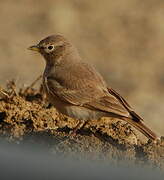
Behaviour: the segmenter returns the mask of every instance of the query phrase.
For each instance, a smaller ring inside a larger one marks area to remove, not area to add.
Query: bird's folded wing
[[[112,88],[108,88],[108,92],[112,95],[116,97],[120,102],[127,110],[133,118],[134,121],[141,121],[139,120],[143,121],[143,119],[137,114],[135,112],[132,108],[123,97],[114,90]]]
[[[83,63],[76,63],[75,65],[67,67],[61,71],[61,69],[56,67],[55,71],[56,73],[51,74],[45,79],[47,88],[51,94],[53,94],[57,96],[61,99],[72,104],[77,105],[82,105],[93,100],[93,99],[97,99],[105,95],[104,91],[108,91],[106,87],[106,84],[102,78],[99,73],[97,73],[95,69],[87,64]]]
[[[104,96],[100,98],[90,102],[88,102],[85,104],[83,105],[85,106],[89,108],[90,108],[106,112],[112,113],[116,115],[125,117],[129,117],[130,115],[129,113],[123,105],[119,102],[117,98],[116,98],[110,94],[106,95],[108,96]]]
[[[56,96],[67,103],[73,104],[74,105],[78,105],[80,106],[84,104],[93,100],[93,99],[97,99],[103,96],[104,96],[104,91],[97,87],[94,87],[94,84],[90,83],[82,82],[82,81],[78,83],[78,87],[72,89],[65,86],[55,79],[49,78],[47,82],[47,88],[49,92],[52,96]]]
[[[50,92],[52,96],[57,96],[62,100],[67,103],[69,103],[73,105],[77,105],[86,107],[88,108],[97,110],[112,113],[121,116],[125,117],[129,117],[129,113],[120,100],[116,97],[108,92],[108,90],[105,91],[97,86],[91,83],[88,83],[88,86],[86,82],[84,82],[82,87],[82,88],[75,89],[71,90],[72,89],[65,88],[58,83],[58,82],[53,79],[49,79],[48,81],[48,85],[49,91]],[[84,86],[85,83],[86,86]]]

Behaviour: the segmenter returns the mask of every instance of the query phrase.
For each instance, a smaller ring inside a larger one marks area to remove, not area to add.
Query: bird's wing
[[[142,121],[144,120],[137,114],[135,112],[132,108],[123,97],[114,90],[111,88],[107,88],[108,90],[108,92],[106,96],[100,97],[100,98],[90,102],[86,103],[87,107],[91,107],[96,109],[99,110],[105,111],[107,112],[111,112],[115,114],[120,115],[124,117],[130,117],[133,121],[137,122]]]
[[[132,117],[134,121],[141,121],[139,120],[143,121],[143,120],[138,114],[137,115],[133,109],[123,97],[113,89],[112,88],[108,88],[108,92],[112,95],[116,97],[124,107],[125,107]]]
[[[113,94],[109,92],[105,83],[100,75],[91,67],[87,65],[83,66],[82,65],[78,67],[79,73],[75,75],[74,72],[75,66],[70,72],[69,74],[69,70],[65,71],[66,74],[62,77],[62,75],[58,76],[51,76],[47,77],[47,85],[49,93],[51,93],[51,96],[56,96],[60,98],[62,100],[68,103],[75,105],[84,106],[91,109],[96,109],[100,111],[109,112],[120,116],[129,117],[130,115],[127,109],[119,98]],[[65,80],[65,76],[67,76],[67,80]]]
[[[89,64],[79,63],[81,64],[76,64],[73,66],[66,67],[65,69],[57,68],[54,70],[56,71],[51,74],[49,74],[46,78],[47,89],[48,89],[50,93],[55,95],[59,97],[60,99],[75,105],[81,105],[91,101],[91,100],[96,99],[103,96],[104,94],[104,90],[107,91],[106,85],[102,78],[96,71],[93,67],[88,65]]]
[[[47,84],[49,93],[53,96],[53,95],[58,97],[62,100],[66,102],[71,104],[76,105],[82,106],[84,104],[100,97],[104,94],[103,92],[96,87],[94,89],[94,85],[92,84],[87,84],[87,82],[79,81],[78,86],[79,87],[75,89],[71,89],[66,86],[61,85],[60,82],[57,81],[53,79],[48,78]]]
[[[54,81],[49,79],[48,84],[49,92],[50,92],[52,96],[56,96],[58,97],[65,102],[74,105],[83,106],[91,109],[95,109],[101,111],[108,112],[122,116],[127,117],[129,117],[129,113],[127,110],[118,99],[114,96],[110,94],[105,95],[107,94],[106,93],[99,90],[96,87],[92,86],[86,86],[85,88],[83,84],[81,89],[72,90],[64,88],[62,87],[58,92],[54,87],[54,83],[57,83]]]

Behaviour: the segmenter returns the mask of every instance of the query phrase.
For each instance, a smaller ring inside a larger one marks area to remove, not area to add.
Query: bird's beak
[[[38,46],[39,45],[34,45],[32,46],[31,46],[27,49],[30,50],[39,52],[40,50]]]

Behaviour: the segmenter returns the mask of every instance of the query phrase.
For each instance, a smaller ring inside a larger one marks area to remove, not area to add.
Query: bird
[[[35,45],[29,47],[28,49],[39,52],[43,57],[45,61],[45,69],[43,75],[43,86],[49,101],[59,112],[68,116],[75,119],[79,120],[79,122],[75,129],[80,129],[86,123],[91,120],[97,120],[103,117],[110,117],[119,119],[124,121],[128,123],[139,131],[149,139],[155,142],[158,138],[157,135],[145,124],[143,119],[139,116],[122,96],[113,89],[107,85],[104,79],[98,71],[93,66],[86,62],[82,60],[82,59],[74,45],[62,35],[58,34],[54,34],[56,35],[51,35],[45,38]]]

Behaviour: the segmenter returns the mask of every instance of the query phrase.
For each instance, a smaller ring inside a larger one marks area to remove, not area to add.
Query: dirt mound
[[[78,121],[67,117],[58,113],[54,107],[47,103],[42,92],[42,87],[38,90],[33,88],[32,86],[16,91],[16,87],[14,81],[10,81],[5,89],[0,88],[0,135],[10,141],[20,144],[26,142],[41,144],[44,146],[49,148],[51,152],[65,156],[69,155],[78,157],[79,159],[83,158],[99,160],[109,160],[117,163],[124,159],[127,162],[132,162],[140,164],[150,165],[156,167],[164,168],[164,138],[161,137],[161,140],[155,144],[149,141],[145,142],[141,141],[137,133],[126,123],[116,120],[107,118],[103,118],[97,121],[91,121],[82,129],[78,130],[75,136],[70,135],[71,130],[77,125]]]

